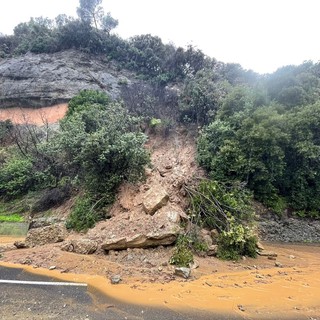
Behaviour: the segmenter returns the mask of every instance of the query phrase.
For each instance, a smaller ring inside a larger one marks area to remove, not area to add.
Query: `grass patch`
[[[17,214],[12,214],[4,215],[0,214],[0,222],[23,222],[24,220],[24,219],[21,215]]]

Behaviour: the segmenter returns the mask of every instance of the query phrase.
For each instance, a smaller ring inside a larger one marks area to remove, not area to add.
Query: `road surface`
[[[89,287],[85,286],[53,285],[49,284],[53,282],[57,282],[57,280],[24,272],[22,269],[16,269],[0,267],[0,319],[11,320],[41,320],[51,319],[66,320],[118,320],[122,319],[135,320],[187,320],[200,319],[204,320],[223,319],[233,319],[228,316],[223,317],[219,315],[206,314],[199,311],[195,314],[190,314],[190,312],[178,312],[167,309],[157,309],[148,307],[125,304],[111,298],[103,295]],[[15,283],[7,283],[3,280],[12,280],[26,282],[47,282],[43,284]]]

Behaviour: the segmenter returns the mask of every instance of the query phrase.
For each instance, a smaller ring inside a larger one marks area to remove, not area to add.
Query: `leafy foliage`
[[[110,99],[107,95],[100,91],[87,90],[83,90],[76,96],[71,99],[68,104],[68,108],[67,112],[66,117],[69,117],[76,112],[78,112],[84,109],[89,108],[93,105],[99,105],[104,106],[110,103]]]
[[[42,195],[33,206],[34,211],[45,210],[64,201],[70,193],[72,188],[84,189],[86,194],[86,200],[78,203],[74,209],[69,226],[78,230],[92,226],[92,223],[101,217],[100,211],[112,202],[118,187],[124,181],[134,182],[144,177],[144,166],[149,163],[149,155],[144,147],[147,137],[139,131],[139,118],[130,116],[128,112],[121,104],[111,101],[105,94],[94,91],[84,91],[70,101],[70,108],[66,116],[60,123],[60,131],[51,132],[48,128],[46,132],[31,126],[27,126],[20,131],[16,129],[16,141],[20,155],[15,158],[10,157],[6,158],[0,168],[0,196],[14,197],[35,189],[45,189]],[[80,219],[79,225],[74,221]],[[86,214],[85,212],[90,205],[90,209]]]
[[[201,165],[208,170],[213,178],[224,182],[240,181],[246,184],[254,193],[255,197],[280,214],[287,207],[297,210],[308,212],[319,211],[319,205],[316,194],[319,190],[319,152],[318,114],[320,107],[319,103],[307,106],[285,109],[276,104],[265,106],[260,104],[267,101],[237,88],[226,96],[218,113],[217,118],[202,131],[198,141],[198,160]]]
[[[73,229],[76,231],[85,231],[88,229],[93,227],[95,223],[99,220],[99,218],[97,214],[93,209],[92,201],[90,197],[79,197],[76,202],[70,214],[66,223],[66,227],[69,229]]]
[[[232,185],[226,185],[213,180],[202,180],[196,189],[186,188],[191,197],[190,215],[196,224],[201,225],[210,229],[215,228],[220,231],[227,230],[230,228],[229,218],[231,217],[239,223],[244,222],[251,222],[254,216],[254,213],[252,207],[252,197],[249,191],[242,186],[235,183]]]
[[[9,197],[9,198],[17,196],[23,194],[29,190],[33,186],[34,182],[34,177],[32,173],[32,162],[27,159],[14,158],[9,160],[3,164],[0,168],[0,196]]]
[[[217,255],[219,258],[227,260],[238,260],[242,256],[256,257],[256,247],[258,239],[257,238],[249,227],[242,224],[236,223],[233,217],[229,219],[229,224],[230,226],[228,230],[224,230],[220,233],[219,238],[219,243]]]
[[[75,107],[78,111],[64,119],[61,123],[61,131],[56,137],[55,142],[58,148],[63,151],[61,160],[68,164],[68,170],[77,174],[78,179],[84,182],[88,190],[93,192],[98,197],[103,194],[107,202],[113,201],[113,195],[118,186],[123,180],[132,181],[142,178],[144,165],[148,163],[149,157],[144,147],[146,136],[136,131],[137,119],[130,117],[125,109],[119,103],[110,103],[104,106],[95,104],[91,105],[91,109],[86,107],[89,102],[84,102],[80,93],[79,103],[83,103]],[[88,92],[85,94],[91,97]],[[73,102],[77,101],[77,97]]]
[[[187,78],[183,92],[180,98],[180,103],[181,121],[194,122],[200,125],[206,124],[213,119],[218,109],[220,99],[224,96],[226,89],[226,83],[216,81],[216,75],[211,70],[207,69],[199,70],[194,77]]]
[[[241,255],[255,256],[255,248],[257,240],[253,233],[254,217],[254,212],[252,206],[252,197],[249,191],[239,184],[228,185],[212,180],[201,180],[197,188],[192,188],[186,187],[187,192],[189,193],[191,202],[189,215],[193,224],[210,229],[216,229],[219,233],[219,247],[218,255],[220,258],[233,260],[238,259]],[[198,241],[197,232],[193,232],[193,246],[198,252],[200,248],[205,251],[209,249],[203,245],[205,244]]]
[[[174,251],[172,257],[171,257],[169,262],[180,267],[188,267],[191,265],[189,264],[193,262],[193,254],[191,248],[190,240],[188,236],[184,235],[179,235],[176,242]]]

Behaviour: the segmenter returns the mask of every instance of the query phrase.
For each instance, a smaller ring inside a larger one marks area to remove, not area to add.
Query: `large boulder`
[[[50,54],[28,54],[14,58],[0,60],[0,102],[2,107],[20,106],[41,107],[69,101],[74,96],[78,94],[80,90],[88,89],[104,91],[114,98],[119,96],[121,86],[117,72],[107,67],[106,63],[85,53],[72,50]],[[128,79],[125,80],[130,83]]]
[[[52,243],[56,243],[64,241],[67,236],[68,233],[64,225],[65,224],[56,224],[48,226],[31,229],[28,232],[25,241],[25,245],[28,247],[33,247],[46,244]]]
[[[163,188],[159,185],[160,186],[155,186],[149,189],[145,194],[143,198],[143,202],[142,202],[145,212],[151,215],[152,215],[158,210],[167,204],[168,200],[169,200],[169,196],[164,188]]]
[[[98,247],[98,243],[96,241],[88,239],[71,239],[73,240],[66,241],[61,247],[62,250],[76,253],[81,254],[92,254],[96,251]]]
[[[160,209],[152,216],[142,212],[136,213],[124,213],[99,224],[93,229],[88,231],[87,236],[90,239],[97,241],[101,244],[101,248],[107,251],[112,250],[121,250],[129,248],[142,248],[153,247],[163,245],[169,245],[175,242],[177,236],[181,231],[180,223],[183,213],[180,208],[168,205]]]

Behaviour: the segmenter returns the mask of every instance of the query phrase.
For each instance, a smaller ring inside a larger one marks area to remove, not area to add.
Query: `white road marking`
[[[7,284],[11,284],[30,285],[37,285],[56,286],[74,286],[87,287],[87,285],[86,283],[82,283],[64,282],[52,282],[34,281],[28,281],[10,280],[1,280],[0,278],[0,284],[2,283]]]

